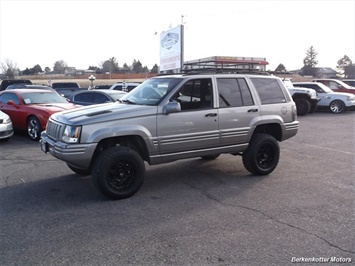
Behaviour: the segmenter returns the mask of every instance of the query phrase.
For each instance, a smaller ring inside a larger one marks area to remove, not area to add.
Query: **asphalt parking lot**
[[[89,177],[76,176],[63,162],[41,152],[39,144],[18,133],[7,142],[0,142],[0,265],[233,265],[291,265],[295,262],[310,265],[326,262],[336,265],[355,262],[354,170],[355,156],[355,111],[337,115],[327,112],[318,112],[299,118],[300,130],[296,137],[281,143],[281,156],[279,165],[273,173],[265,177],[252,176],[243,167],[242,158],[224,154],[214,161],[205,161],[198,158],[154,166],[147,166],[146,180],[141,190],[131,198],[119,201],[110,201],[96,191]]]

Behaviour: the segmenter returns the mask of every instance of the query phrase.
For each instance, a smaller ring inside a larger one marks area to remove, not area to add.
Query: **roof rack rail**
[[[222,68],[202,68],[200,69],[183,69],[183,71],[185,75],[204,74],[246,74],[265,75],[270,75],[268,72],[259,70],[260,69],[242,69]]]
[[[255,66],[259,66],[265,61],[255,60],[243,60],[246,58],[226,57],[210,57],[201,59],[184,62],[184,66],[182,70],[185,74],[205,74],[209,73],[214,74],[220,73],[229,74],[249,74],[270,75],[269,73]]]

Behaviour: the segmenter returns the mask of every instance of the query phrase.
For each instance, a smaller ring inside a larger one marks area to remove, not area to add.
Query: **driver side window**
[[[203,109],[208,108],[212,108],[213,104],[212,82],[211,79],[194,79],[196,80],[191,80],[185,83],[175,95],[174,95],[173,99],[179,102],[181,106],[182,111],[186,110]]]

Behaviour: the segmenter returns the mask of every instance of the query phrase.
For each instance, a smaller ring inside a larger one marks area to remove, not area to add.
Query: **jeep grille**
[[[64,125],[57,123],[52,122],[54,121],[49,120],[47,124],[46,130],[46,134],[52,139],[56,140],[60,140],[62,133],[64,129]]]

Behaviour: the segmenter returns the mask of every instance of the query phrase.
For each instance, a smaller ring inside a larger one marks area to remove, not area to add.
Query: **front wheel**
[[[279,160],[280,150],[278,141],[270,135],[261,133],[258,133],[253,136],[250,141],[249,146],[243,154],[243,162],[244,166],[247,170],[253,174],[258,175],[266,175],[270,173],[275,169],[278,164]]]
[[[297,115],[302,116],[308,114],[311,110],[311,105],[309,101],[303,98],[299,98],[294,100],[296,105],[297,111]]]
[[[97,159],[92,169],[92,178],[99,191],[109,198],[114,200],[127,198],[135,194],[139,190],[143,183],[145,172],[145,167],[144,162],[140,155],[135,151],[127,147],[119,146],[117,147],[108,148],[101,153]]]
[[[32,116],[28,118],[27,123],[27,130],[29,137],[33,140],[39,140],[41,131],[41,126],[39,120],[34,116]]]
[[[346,107],[343,101],[339,100],[335,100],[331,102],[329,106],[330,110],[334,113],[342,113],[346,111]]]

